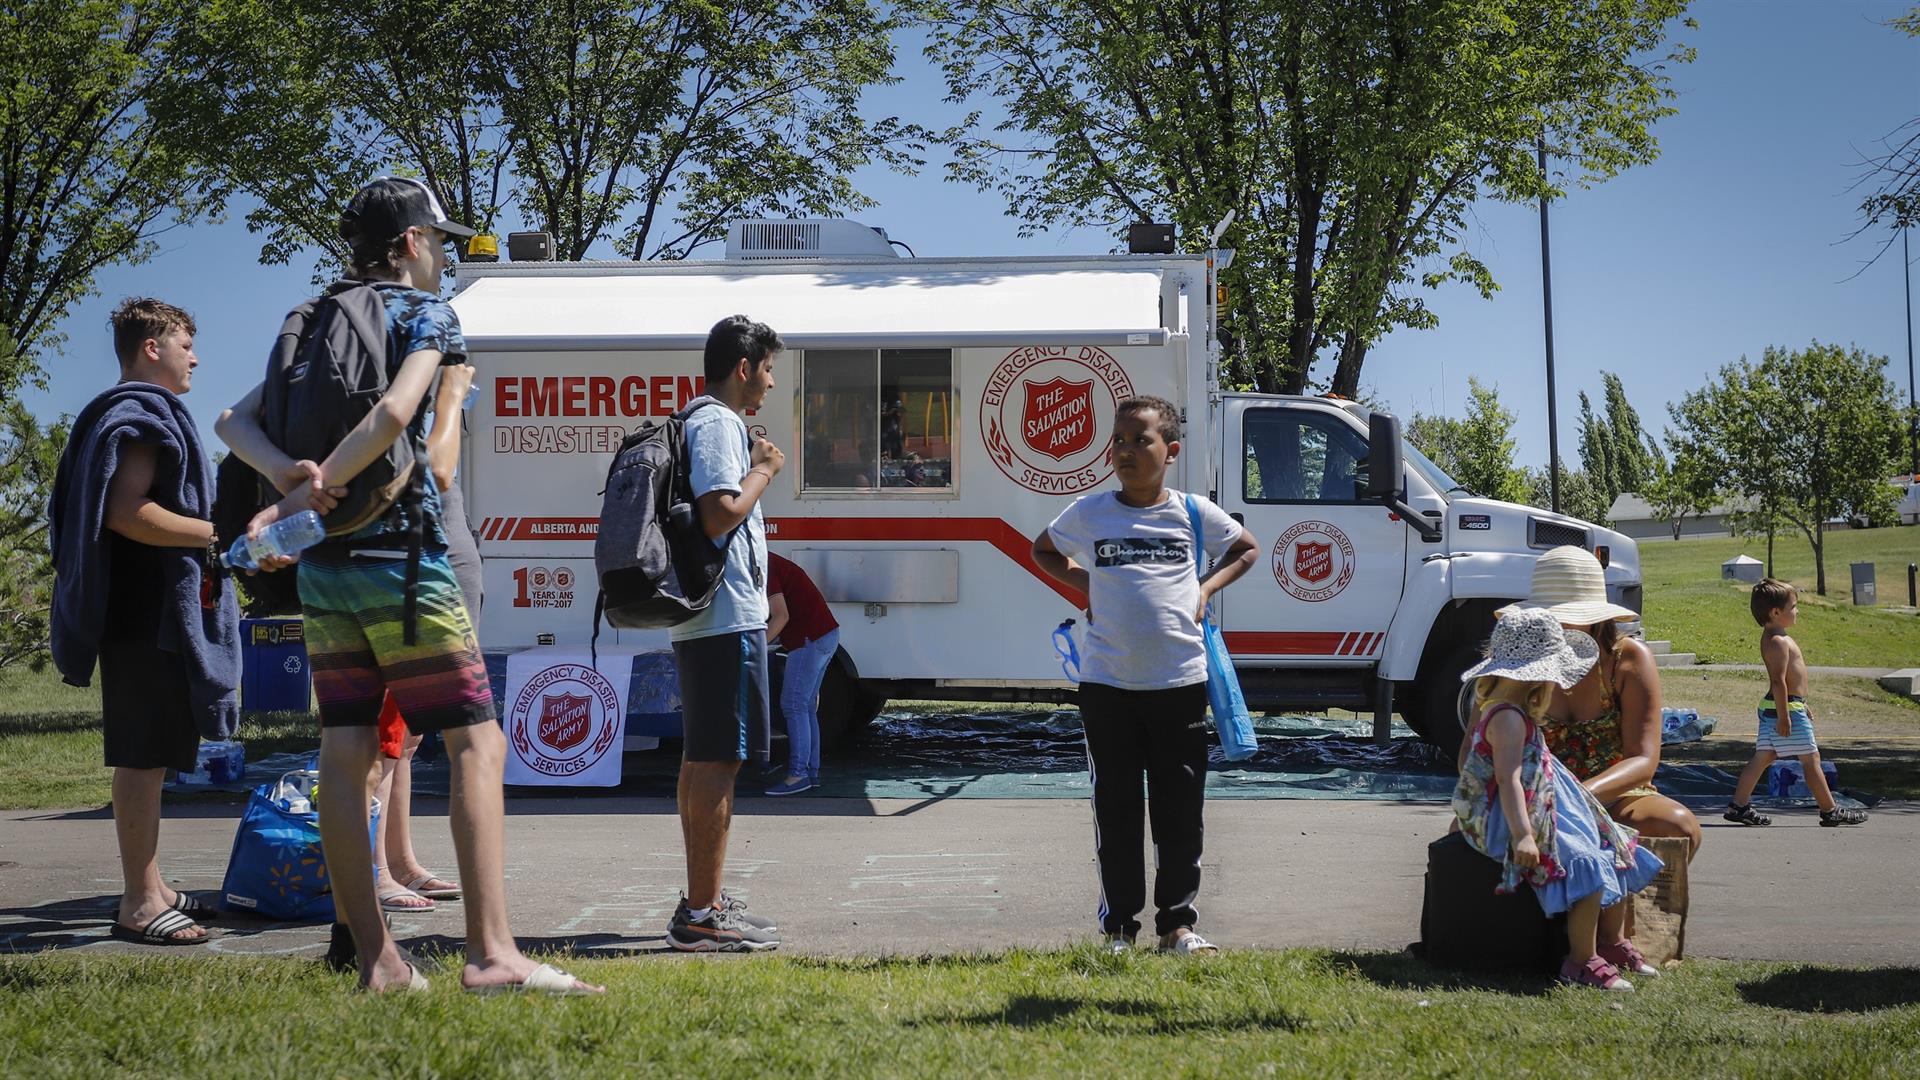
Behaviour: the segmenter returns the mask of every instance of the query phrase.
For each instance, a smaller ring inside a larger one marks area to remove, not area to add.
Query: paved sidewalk
[[[789,951],[831,955],[939,953],[1060,944],[1092,936],[1096,895],[1089,807],[1060,800],[754,800],[742,802],[728,869],[729,887],[780,922]],[[1399,949],[1417,936],[1425,845],[1447,826],[1446,807],[1398,803],[1273,800],[1210,803],[1201,929],[1229,947],[1315,946]],[[1710,824],[1704,851],[1693,867],[1688,954],[1859,965],[1920,964],[1920,890],[1912,876],[1920,854],[1920,804],[1885,803],[1864,828],[1820,829],[1812,812],[1780,814],[1770,830]],[[608,952],[658,952],[683,880],[679,827],[668,799],[516,799],[509,801],[508,850],[513,926],[524,941]],[[111,821],[104,810],[0,813],[0,951],[140,949],[104,938],[119,882]],[[212,891],[220,885],[240,808],[170,806],[162,833],[163,865],[177,887]],[[171,954],[319,954],[327,928],[225,921],[207,950],[171,949]],[[455,901],[423,916],[394,916],[399,937],[454,942],[462,935],[461,906]],[[435,869],[453,874],[443,801],[419,807],[418,844]]]

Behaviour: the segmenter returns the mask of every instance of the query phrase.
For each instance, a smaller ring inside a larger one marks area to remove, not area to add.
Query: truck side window
[[[1367,446],[1363,437],[1335,417],[1300,409],[1262,408],[1243,413],[1243,494],[1249,503],[1281,503],[1310,502],[1355,503],[1365,501]]]
[[[952,405],[954,394],[952,352],[946,349],[884,349],[880,350],[807,350],[801,355],[802,413],[801,465],[803,491],[951,490],[953,486]]]

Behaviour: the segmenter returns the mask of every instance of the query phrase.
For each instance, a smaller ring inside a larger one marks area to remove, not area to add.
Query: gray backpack
[[[604,492],[595,549],[599,586],[595,616],[596,639],[602,615],[610,625],[620,628],[661,628],[685,622],[710,605],[720,584],[732,535],[726,544],[716,545],[700,524],[694,505],[685,419],[696,409],[720,403],[706,398],[656,423],[649,423],[623,441],[612,460]]]

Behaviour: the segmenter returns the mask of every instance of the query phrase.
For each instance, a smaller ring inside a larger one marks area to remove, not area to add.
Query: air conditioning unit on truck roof
[[[1448,751],[1458,746],[1458,673],[1473,661],[1499,607],[1525,596],[1537,555],[1560,542],[1609,548],[1609,596],[1638,611],[1641,579],[1634,541],[1592,523],[1472,496],[1400,438],[1397,423],[1348,401],[1235,393],[1219,384],[1215,259],[1209,253],[892,259],[884,236],[852,222],[741,222],[723,262],[461,265],[455,297],[482,392],[470,415],[461,476],[484,562],[487,599],[478,636],[489,653],[585,643],[592,631],[595,520],[608,459],[624,435],[701,393],[701,348],[713,322],[739,312],[772,325],[787,342],[770,399],[747,425],[785,450],[788,464],[764,498],[770,547],[805,567],[830,601],[851,661],[830,673],[821,723],[826,733],[864,725],[886,698],[1071,701],[1048,636],[1083,601],[1044,577],[1030,558],[1031,539],[1077,496],[1114,487],[1107,453],[1115,404],[1133,394],[1163,395],[1182,409],[1186,435],[1169,484],[1209,495],[1244,522],[1266,549],[1260,566],[1223,594],[1222,625],[1255,709],[1390,709]],[[675,702],[628,705],[634,734],[677,734]],[[602,631],[601,644],[665,649],[663,632]],[[789,235],[748,232],[760,224],[795,228]]]
[[[816,259],[896,258],[897,254],[883,229],[841,219],[803,219],[799,220],[750,220],[731,223],[728,228],[725,258],[730,261],[785,259]]]

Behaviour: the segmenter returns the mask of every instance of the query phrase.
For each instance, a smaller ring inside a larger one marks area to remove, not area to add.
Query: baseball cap
[[[378,242],[393,239],[412,227],[433,227],[453,237],[465,239],[476,235],[476,229],[450,221],[429,186],[415,178],[381,177],[363,186],[349,201],[341,217],[340,236],[351,243],[362,240]]]

